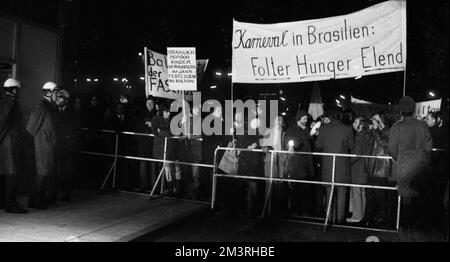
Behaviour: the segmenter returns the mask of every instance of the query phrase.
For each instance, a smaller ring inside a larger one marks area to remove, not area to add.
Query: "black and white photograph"
[[[306,242],[334,243],[401,242],[448,242],[449,228],[448,204],[449,198],[448,148],[449,132],[449,1],[363,0],[334,1],[320,0],[233,0],[229,1],[159,0],[124,1],[76,0],[0,0],[0,243],[80,242],[99,243],[123,242],[147,246],[167,244],[151,251],[167,257],[206,259],[217,257],[283,257],[283,242],[294,250]]]

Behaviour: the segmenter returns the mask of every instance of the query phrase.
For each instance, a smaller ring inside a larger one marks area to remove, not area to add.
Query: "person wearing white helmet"
[[[52,82],[47,82],[43,85],[42,89],[44,98],[49,101],[56,104],[57,97],[59,90],[59,88],[56,83]]]
[[[52,82],[46,82],[42,88],[43,98],[40,103],[33,106],[26,127],[26,131],[33,137],[34,141],[35,158],[37,175],[36,178],[37,192],[30,197],[28,205],[31,208],[46,209],[53,199],[49,199],[48,193],[51,193],[56,184],[55,178],[56,174],[56,135],[57,108],[55,104],[58,88],[56,84]]]
[[[13,97],[17,97],[18,90],[22,87],[22,84],[18,81],[16,79],[10,78],[6,80],[3,85],[5,94]]]
[[[0,209],[4,208],[6,212],[11,213],[23,214],[28,213],[25,209],[21,208],[17,202],[17,198],[19,183],[19,174],[18,169],[19,159],[19,146],[21,125],[20,114],[18,110],[17,98],[19,89],[21,88],[21,84],[17,80],[10,78],[5,81],[3,85],[4,89],[4,95],[0,99],[0,181],[3,182],[0,186]]]

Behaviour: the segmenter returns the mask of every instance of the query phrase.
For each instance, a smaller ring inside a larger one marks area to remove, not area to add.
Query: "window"
[[[13,65],[11,64],[0,63],[0,82],[2,85],[4,81],[9,78],[13,77]]]

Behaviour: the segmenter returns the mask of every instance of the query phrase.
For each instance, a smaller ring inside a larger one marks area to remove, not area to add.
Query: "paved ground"
[[[23,215],[9,214],[0,209],[0,242],[98,242],[129,241],[149,232],[163,227],[188,215],[207,209],[207,205],[171,199],[154,199],[150,201],[148,196],[124,193],[83,193],[74,196],[72,203],[65,203],[61,202],[47,210],[39,210],[31,209],[29,214]]]
[[[400,240],[397,233],[383,233],[365,230],[341,228],[329,228],[327,232],[323,232],[323,227],[318,225],[304,224],[295,222],[267,219],[262,220],[255,218],[251,218],[235,215],[229,215],[222,213],[216,213],[208,211],[186,219],[140,238],[134,240],[137,242],[262,242],[365,242],[368,237],[375,236],[382,242],[396,242]]]

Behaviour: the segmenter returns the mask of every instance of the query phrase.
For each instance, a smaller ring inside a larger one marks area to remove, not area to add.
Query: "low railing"
[[[212,180],[211,200],[210,205],[214,211],[216,198],[217,180],[218,177],[227,177],[239,179],[256,180],[263,180],[269,182],[269,186],[265,196],[264,206],[262,212],[261,217],[270,212],[270,200],[273,182],[284,182],[310,184],[329,186],[331,187],[331,192],[328,201],[324,225],[324,231],[329,225],[332,201],[333,200],[335,188],[340,186],[344,187],[363,188],[382,190],[398,191],[397,187],[392,187],[378,186],[359,184],[339,183],[335,181],[335,175],[336,157],[363,158],[368,158],[387,159],[393,161],[392,157],[386,156],[376,156],[345,154],[339,154],[312,152],[293,152],[277,150],[272,150],[266,151],[259,149],[243,149],[223,147],[217,147],[214,153],[214,165],[167,160],[167,144],[169,139],[180,139],[180,137],[164,137],[164,150],[163,159],[159,159],[143,157],[139,157],[119,154],[119,135],[126,135],[148,137],[156,137],[152,134],[148,134],[132,132],[121,132],[110,130],[99,130],[83,128],[82,131],[97,132],[115,135],[115,145],[113,154],[85,151],[79,153],[95,156],[112,157],[114,161],[104,179],[101,185],[101,189],[103,190],[108,180],[112,177],[112,188],[116,190],[117,170],[117,163],[118,159],[123,159],[161,163],[163,164],[155,183],[149,195],[153,199],[157,186],[161,183],[161,190],[160,195],[163,196],[164,184],[164,172],[166,164],[175,164],[208,168],[213,169]],[[274,154],[292,154],[318,156],[328,156],[333,158],[332,178],[330,182],[290,179],[273,177]],[[271,153],[270,168],[270,177],[260,177],[220,174],[217,172],[218,166],[217,156],[219,151],[226,151],[224,150],[243,151],[261,153]],[[401,197],[398,196],[397,206],[396,231],[398,232],[400,224],[400,215]],[[434,152],[447,151],[440,149],[433,149]],[[392,231],[390,230],[380,230],[383,231]],[[203,139],[196,139],[201,141]]]
[[[264,217],[270,198],[272,185],[274,181],[281,182],[286,182],[308,184],[324,185],[331,186],[331,191],[328,203],[324,225],[324,231],[329,224],[332,202],[335,189],[337,186],[361,188],[368,188],[373,189],[398,191],[397,187],[389,187],[368,185],[358,184],[338,183],[335,180],[336,157],[365,158],[387,159],[393,161],[393,159],[389,156],[375,156],[346,154],[328,153],[308,152],[295,152],[276,150],[270,150],[266,151],[259,149],[243,149],[223,147],[218,147],[215,152],[214,163],[213,180],[211,202],[211,209],[214,209],[217,189],[217,177],[230,177],[239,179],[256,180],[263,180],[269,182],[269,186],[265,196],[265,201],[261,217]],[[333,157],[332,168],[332,177],[331,182],[315,181],[290,179],[278,178],[273,178],[274,160],[274,154],[290,154]],[[270,166],[270,177],[240,176],[241,175],[218,174],[217,171],[218,166],[217,161],[217,155],[218,151],[225,151],[227,150],[244,152],[266,153],[270,153],[271,157]],[[396,232],[398,232],[400,224],[400,215],[401,197],[398,196],[396,227]],[[390,230],[381,230],[384,231],[392,231]]]
[[[163,163],[163,165],[155,183],[150,193],[150,197],[153,197],[156,189],[160,181],[161,183],[161,195],[163,194],[164,186],[164,179],[162,179],[165,169],[165,165],[170,164],[174,164],[192,166],[202,167],[207,168],[214,168],[214,166],[205,164],[193,163],[179,161],[167,160],[167,145],[168,139],[181,139],[181,137],[164,137],[164,146],[163,159],[148,158],[125,155],[121,155],[118,153],[119,149],[119,135],[128,135],[146,137],[156,137],[155,135],[151,134],[138,133],[134,132],[129,132],[125,131],[121,132],[109,130],[98,130],[86,128],[82,128],[83,131],[97,132],[111,134],[115,134],[115,141],[114,154],[102,153],[85,151],[81,151],[80,153],[88,155],[108,157],[114,158],[114,161],[109,170],[103,181],[100,189],[103,190],[107,182],[110,178],[112,173],[112,188],[116,190],[117,170],[117,163],[118,159],[124,159],[142,161],[152,162]],[[193,139],[195,140],[202,141],[201,137],[200,139]]]

